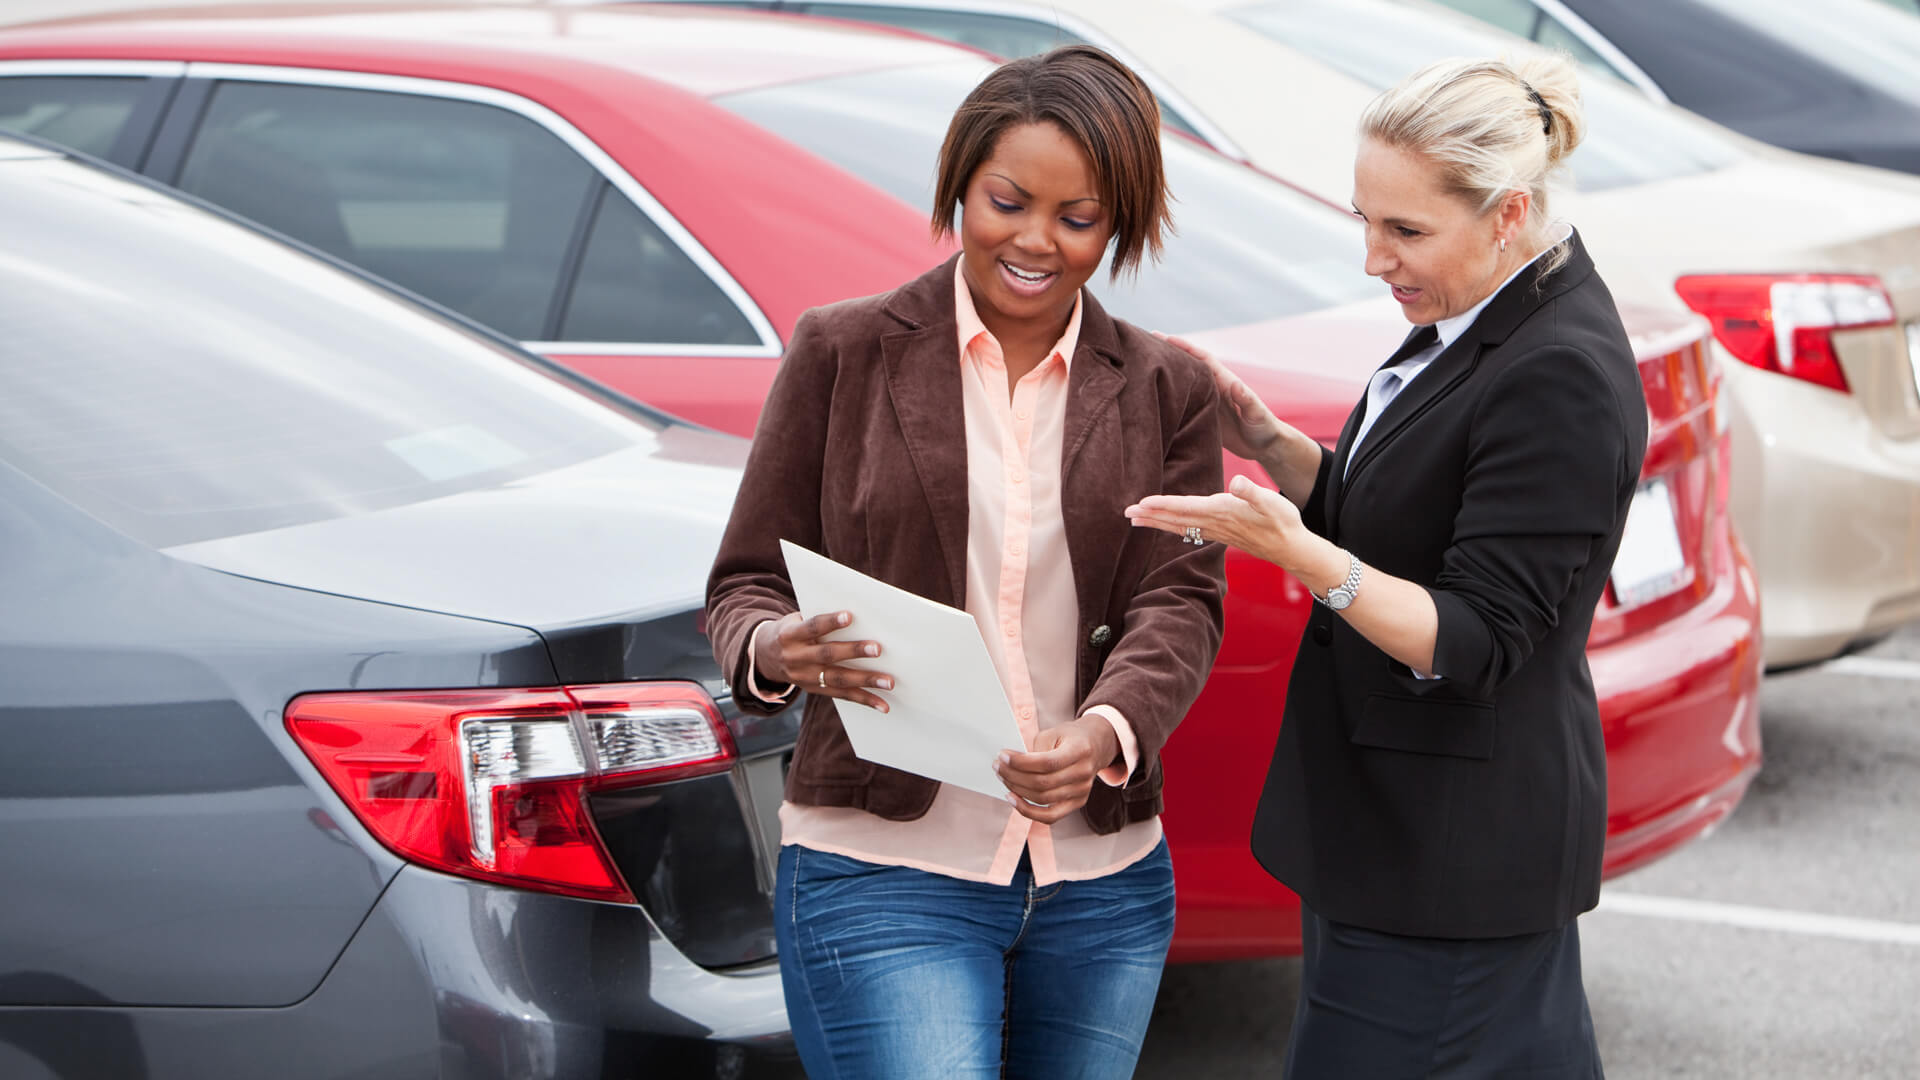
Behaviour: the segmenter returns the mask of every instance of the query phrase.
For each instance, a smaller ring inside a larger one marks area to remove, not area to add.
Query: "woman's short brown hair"
[[[1144,254],[1159,255],[1171,221],[1161,155],[1159,106],[1153,94],[1132,70],[1102,50],[1089,45],[1070,45],[1001,65],[973,89],[954,114],[940,152],[932,218],[933,235],[942,239],[953,234],[955,211],[963,205],[968,182],[1008,129],[1031,122],[1052,122],[1080,145],[1092,163],[1098,196],[1113,225],[1114,249],[1111,272],[1114,277],[1137,266]]]

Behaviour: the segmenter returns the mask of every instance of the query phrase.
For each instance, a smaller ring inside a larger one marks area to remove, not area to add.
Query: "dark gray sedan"
[[[1802,152],[1920,174],[1920,20],[1913,0],[1873,3],[1863,0],[1566,0],[1438,0],[1548,46],[1569,50],[1575,57],[1629,81],[1653,98],[1672,102],[1757,139]]]
[[[798,716],[748,720],[732,709],[704,638],[700,594],[746,445],[601,395],[508,343],[202,206],[41,146],[0,139],[0,865],[0,1077],[577,1077],[729,1074],[786,1039],[770,924],[770,863],[782,770]]]

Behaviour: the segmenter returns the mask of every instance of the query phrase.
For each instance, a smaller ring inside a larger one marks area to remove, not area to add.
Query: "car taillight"
[[[586,805],[587,792],[725,771],[736,758],[732,740],[710,698],[695,684],[663,682],[529,689],[320,693],[296,697],[285,710],[290,733],[365,827],[386,846],[407,860],[457,875],[567,895],[629,903],[635,899],[605,849]]]
[[[1890,298],[1877,276],[1839,274],[1734,274],[1682,276],[1675,281],[1676,291],[1691,308],[1711,321],[1716,339],[1739,360],[1754,367],[1790,376],[1845,393],[1850,390],[1833,345],[1832,331],[1893,325],[1895,316]]]

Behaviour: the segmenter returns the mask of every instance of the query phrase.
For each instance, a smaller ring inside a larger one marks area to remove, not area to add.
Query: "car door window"
[[[600,202],[559,330],[559,338],[570,341],[755,345],[760,338],[739,309],[648,216],[618,191],[607,190]]]
[[[0,130],[34,135],[102,159],[108,158],[149,82],[144,77],[23,76],[0,78]]]
[[[1534,37],[1536,25],[1543,16],[1530,0],[1438,0],[1444,5],[1518,36],[1528,38]]]
[[[921,8],[858,4],[810,3],[793,7],[808,14],[878,23],[965,45],[1002,58],[1012,59],[1038,54],[1062,45],[1089,43],[1082,37],[1057,24],[1023,17]],[[1168,102],[1159,98],[1163,124],[1203,142],[1208,141]]]
[[[1512,34],[1531,39],[1549,48],[1567,51],[1574,61],[1622,81],[1631,81],[1583,39],[1550,14],[1540,9],[1530,0],[1438,0],[1441,4]]]
[[[555,135],[527,118],[489,105],[427,96],[366,90],[231,81],[216,87],[176,185],[376,273],[511,336],[531,340],[544,337],[571,235],[597,178],[589,165]]]
[[[1631,82],[1628,77],[1580,37],[1555,18],[1543,16],[1534,35],[1536,41],[1547,48],[1563,50],[1577,63],[1625,82]]]

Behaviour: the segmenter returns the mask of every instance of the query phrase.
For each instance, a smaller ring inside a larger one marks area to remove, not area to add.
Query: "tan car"
[[[1712,324],[1723,385],[1723,422],[1731,426],[1733,514],[1760,571],[1767,662],[1775,666],[1822,660],[1920,614],[1920,179],[1780,151],[1593,76],[1584,88],[1591,134],[1572,162],[1576,190],[1556,199],[1554,211],[1577,225],[1622,304],[1696,311]],[[1340,206],[1348,205],[1357,115],[1379,90],[1429,60],[1446,56],[1501,54],[1535,46],[1428,4],[1367,0],[841,0],[752,5],[886,23],[1013,56],[1080,39],[1105,47],[1140,69],[1159,95],[1170,125]]]

